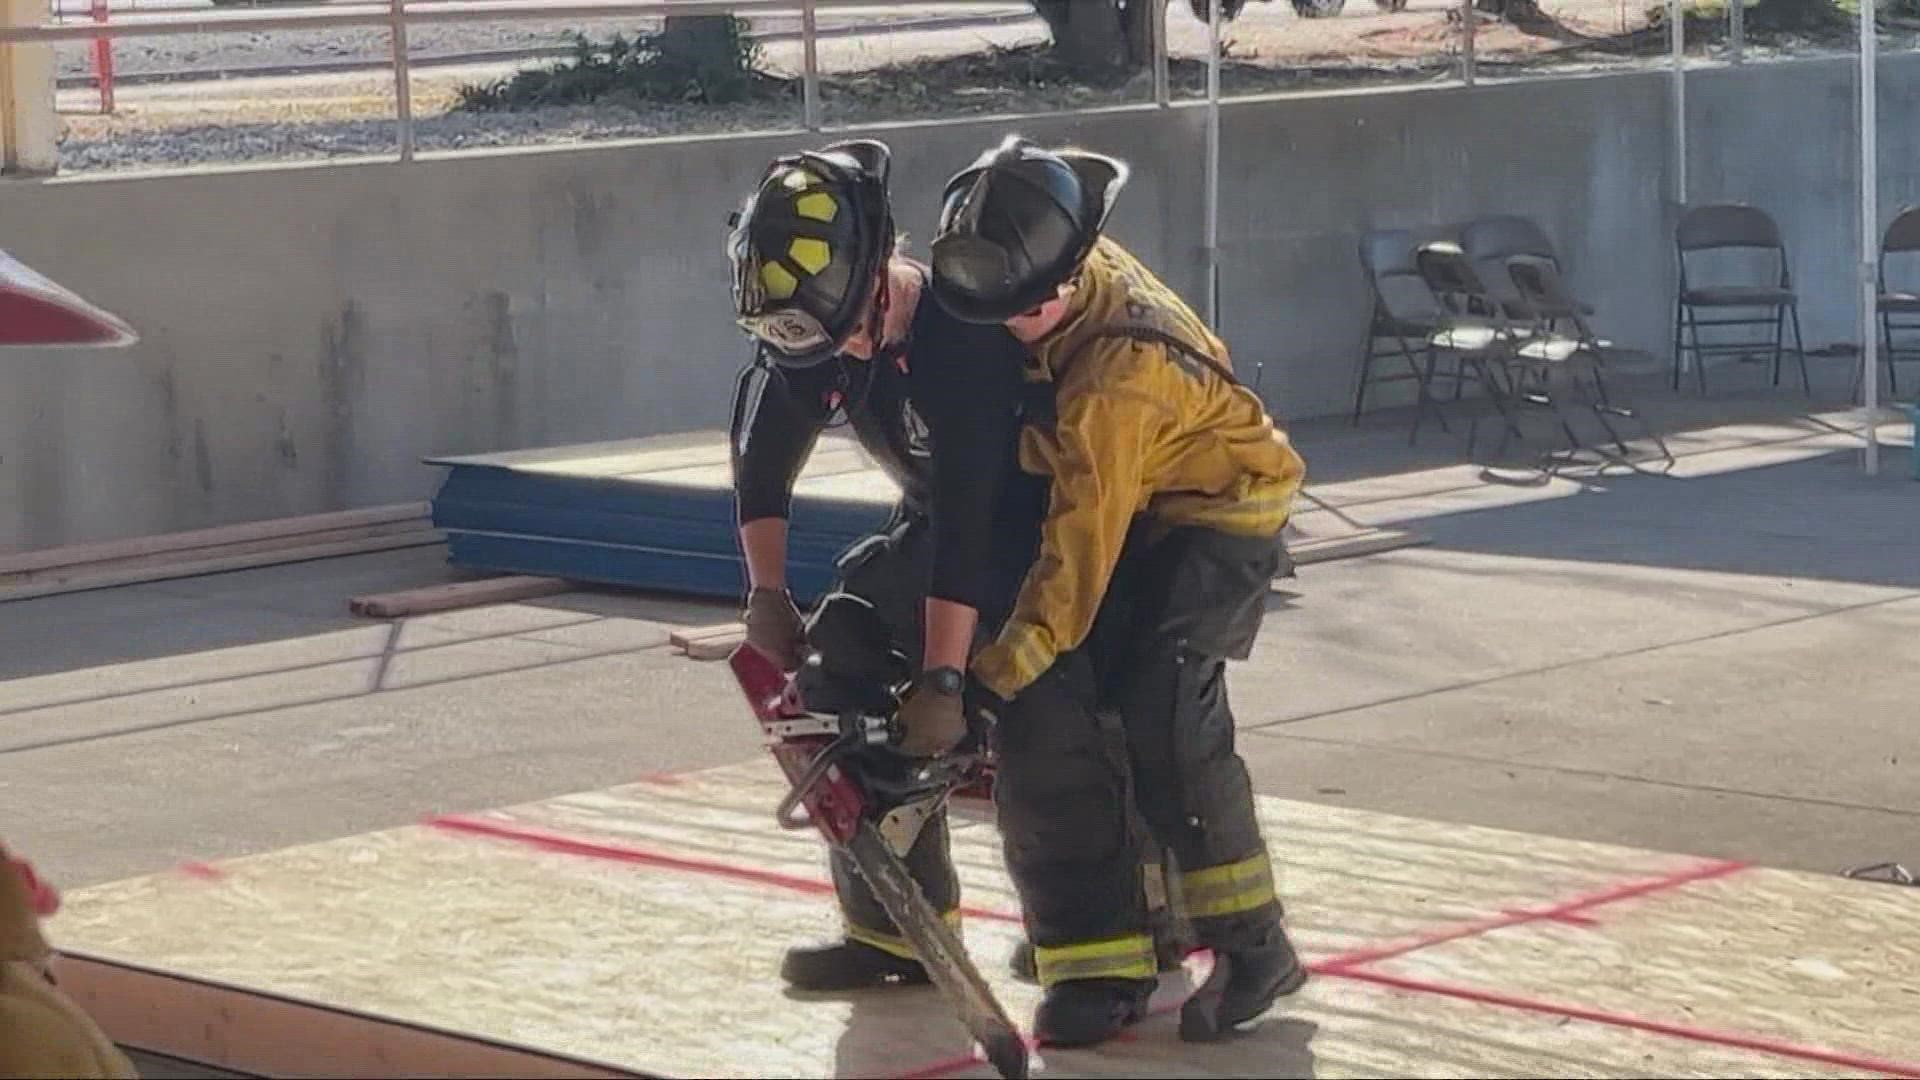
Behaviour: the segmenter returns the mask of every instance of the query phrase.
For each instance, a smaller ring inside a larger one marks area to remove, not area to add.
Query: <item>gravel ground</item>
[[[125,39],[114,44],[114,65],[117,76],[162,72],[308,64],[333,61],[385,61],[391,53],[387,31],[369,27],[297,32],[201,34]],[[645,19],[581,24],[512,23],[508,24],[462,23],[413,27],[409,31],[409,56],[564,46],[575,29],[599,38],[648,28]],[[91,76],[92,45],[83,43],[57,45],[58,78]]]
[[[370,27],[298,32],[202,34],[122,39],[113,46],[116,75],[284,66],[347,61],[387,61],[391,47],[386,29]],[[586,21],[459,23],[415,26],[408,31],[410,58],[570,46],[572,33],[581,32],[596,40],[659,29],[660,19],[633,18]],[[57,76],[66,80],[92,75],[92,44],[64,43],[56,46]],[[847,14],[821,14],[819,22],[823,31],[864,26],[883,32],[889,25],[928,16],[889,12],[855,20]],[[790,17],[765,17],[749,20],[760,33],[796,31],[799,20]],[[1011,5],[995,10],[995,14],[1020,13],[1024,5]],[[277,5],[260,10],[284,13],[294,5]]]

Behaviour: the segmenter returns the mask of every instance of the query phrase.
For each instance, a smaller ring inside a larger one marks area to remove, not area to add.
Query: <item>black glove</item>
[[[799,668],[804,652],[804,627],[799,613],[789,593],[784,589],[754,588],[750,592],[743,618],[747,642],[778,663],[783,671],[791,672]]]

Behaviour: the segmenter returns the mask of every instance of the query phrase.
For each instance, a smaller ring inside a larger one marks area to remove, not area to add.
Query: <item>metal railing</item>
[[[802,26],[803,125],[811,132],[822,128],[817,47],[819,11],[901,7],[898,0],[573,0],[390,0],[386,3],[331,3],[322,10],[295,10],[270,13],[181,11],[116,14],[101,21],[82,24],[48,23],[32,26],[0,26],[0,44],[75,42],[179,35],[277,31],[294,32],[344,28],[387,28],[391,47],[390,68],[394,79],[399,155],[404,162],[414,159],[415,144],[407,38],[409,26],[455,23],[716,15],[799,14]],[[1155,35],[1155,72],[1166,71],[1165,33]],[[1162,105],[1168,103],[1165,78],[1156,79]]]
[[[0,26],[0,43],[108,42],[115,39],[248,32],[295,32],[345,28],[386,28],[391,41],[389,65],[394,80],[399,157],[411,161],[416,150],[407,36],[410,27],[457,23],[713,15],[798,14],[801,22],[802,61],[802,124],[809,132],[821,129],[818,12],[902,7],[900,0],[383,0],[349,0],[267,13],[252,11],[112,11],[104,20],[81,23],[52,22],[31,26]],[[1169,0],[1154,0],[1151,66],[1154,102],[1163,107],[1171,104],[1166,12]],[[1474,0],[1460,0],[1456,48],[1458,80],[1469,88],[1478,82]],[[1677,87],[1685,62],[1682,23],[1670,15],[1671,58]],[[1742,61],[1742,2],[1728,4],[1734,63]],[[1217,64],[1210,64],[1209,91],[1217,95]],[[1209,36],[1217,58],[1220,32],[1216,25]],[[1684,10],[1678,0],[1671,0],[1670,13]],[[981,0],[979,7],[1006,7]]]

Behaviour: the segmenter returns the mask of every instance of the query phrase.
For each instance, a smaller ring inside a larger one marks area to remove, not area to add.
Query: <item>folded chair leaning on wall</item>
[[[1526,327],[1510,319],[1473,267],[1460,245],[1452,240],[1437,239],[1418,245],[1414,260],[1419,275],[1440,304],[1445,317],[1430,339],[1435,347],[1456,356],[1465,369],[1472,371],[1504,429],[1498,453],[1503,453],[1511,438],[1524,436],[1516,413],[1524,405],[1544,403],[1526,398],[1529,366],[1512,363],[1527,334]],[[1468,452],[1471,456],[1477,443],[1478,418],[1469,423]]]
[[[1504,214],[1479,217],[1467,222],[1460,230],[1461,247],[1477,273],[1510,318],[1522,322],[1533,322],[1535,313],[1510,280],[1506,262],[1511,256],[1526,255],[1548,259],[1559,269],[1560,259],[1544,229],[1532,219],[1518,215]],[[1579,314],[1594,315],[1593,306],[1575,300],[1575,309]]]
[[[1587,311],[1566,286],[1557,263],[1550,258],[1524,254],[1510,256],[1506,261],[1507,277],[1535,319],[1527,341],[1520,348],[1519,353],[1570,364],[1569,373],[1575,394],[1606,430],[1618,452],[1617,463],[1631,467],[1631,451],[1612,420],[1623,419],[1635,421],[1658,448],[1669,470],[1677,462],[1660,432],[1636,409],[1624,402],[1617,389],[1610,391],[1605,376],[1612,345],[1596,336],[1586,317]],[[1580,377],[1584,374],[1593,380],[1591,396]]]

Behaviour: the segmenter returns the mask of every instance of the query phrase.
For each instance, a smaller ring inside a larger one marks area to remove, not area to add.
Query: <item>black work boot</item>
[[[782,965],[781,976],[796,989],[807,991],[846,991],[897,985],[921,985],[931,981],[925,969],[918,961],[901,958],[873,946],[852,939],[835,944],[789,950]]]
[[[1278,997],[1298,990],[1307,981],[1308,973],[1293,949],[1282,927],[1275,923],[1258,946],[1230,952],[1216,952],[1213,969],[1208,978],[1182,1007],[1180,1033],[1182,1040],[1194,1042],[1211,1041],[1225,1036],[1237,1025],[1257,1017],[1271,1007]]]
[[[1061,1047],[1085,1046],[1107,1041],[1144,1017],[1157,980],[1112,979],[1102,978],[1060,982],[1048,989],[1034,1019],[1034,1036],[1042,1045]]]
[[[1018,944],[1010,957],[1009,968],[1016,979],[1030,985],[1038,985],[1037,961],[1035,948],[1031,942],[1022,941]],[[1155,938],[1155,948],[1158,970],[1161,974],[1180,970],[1188,950],[1184,944],[1169,938]]]

